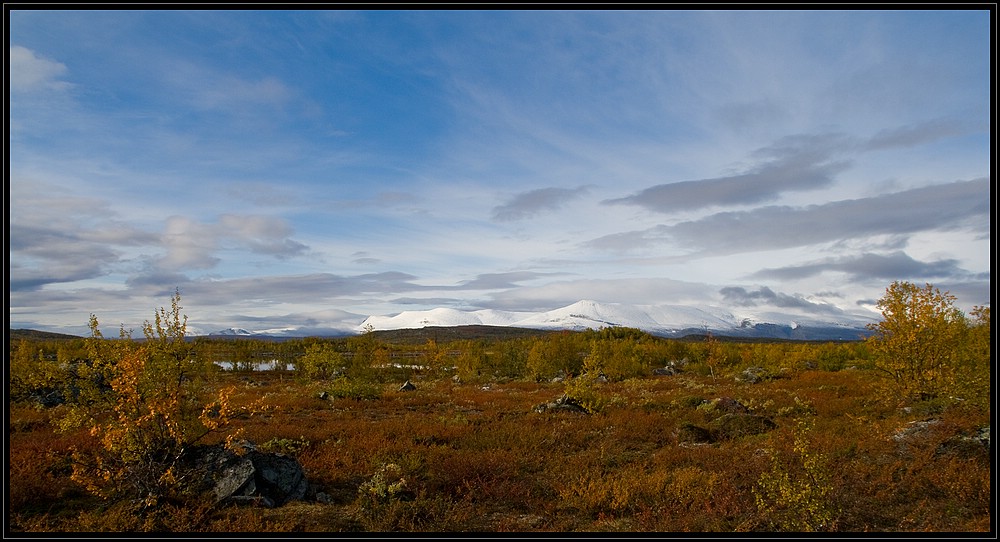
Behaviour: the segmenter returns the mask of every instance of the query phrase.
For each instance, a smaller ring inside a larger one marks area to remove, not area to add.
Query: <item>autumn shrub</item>
[[[581,337],[568,332],[561,332],[534,339],[528,351],[526,365],[529,377],[538,381],[547,381],[559,376],[576,375],[581,372],[583,365],[583,359],[589,347]]]
[[[651,339],[647,334],[636,329],[608,327],[594,333],[595,337],[591,339],[589,351],[584,359],[582,370],[587,373],[602,374],[610,381],[619,381],[647,374],[650,369],[644,357],[644,351],[641,347],[642,343],[647,342]]]
[[[238,411],[230,402],[231,388],[221,389],[213,399],[205,386],[209,369],[206,362],[193,356],[190,345],[184,341],[187,317],[180,315],[179,294],[174,294],[170,313],[162,308],[154,313],[154,322],[146,321],[143,326],[145,341],[134,341],[123,327],[118,340],[106,340],[101,334],[96,316],[91,316],[90,324],[92,335],[88,342],[89,363],[82,366],[78,380],[79,400],[68,408],[59,425],[65,431],[85,426],[101,445],[94,454],[78,451],[74,455],[73,478],[94,493],[113,500],[123,498],[142,509],[155,507],[162,497],[175,496],[178,488],[178,466],[185,451],[208,434],[217,431],[227,431]],[[228,437],[235,438],[239,432],[232,432]]]
[[[932,424],[927,424],[904,439],[895,438],[899,431],[886,431],[882,439],[882,447],[875,463],[857,462],[852,470],[867,475],[872,496],[870,501],[862,501],[855,498],[848,501],[856,514],[885,531],[969,531],[991,506],[993,497],[991,452],[977,442],[978,453],[966,453],[972,450],[952,447],[970,428],[982,425],[983,420],[966,419],[949,410]],[[897,418],[891,427],[899,428],[902,422]],[[871,502],[880,503],[877,509],[871,509]],[[861,503],[870,503],[865,508]]]
[[[47,359],[43,351],[33,342],[22,338],[9,353],[8,370],[8,400],[15,401],[23,401],[33,398],[42,399],[46,396],[56,396],[52,399],[60,400],[64,397],[68,374],[66,367],[62,367],[56,361]]]
[[[945,396],[986,404],[990,367],[989,360],[989,309],[980,307],[973,311],[976,319],[972,325],[964,314],[954,306],[955,297],[928,284],[922,287],[906,282],[891,283],[877,305],[882,312],[883,320],[868,327],[874,332],[867,342],[876,370],[885,377],[890,392],[906,400]]]
[[[953,379],[953,393],[959,400],[987,412],[991,407],[993,358],[991,341],[993,333],[991,322],[991,308],[987,306],[976,306],[970,313],[971,318],[962,343],[962,355]]]
[[[504,380],[525,378],[528,374],[527,363],[529,349],[525,345],[525,340],[518,340],[512,339],[493,344],[485,351],[482,372],[490,374],[493,378]]]
[[[487,364],[485,345],[479,341],[465,340],[467,341],[456,341],[448,345],[449,350],[457,352],[452,361],[455,367],[455,373],[462,382],[479,382],[489,378],[489,368]]]
[[[576,377],[570,377],[565,382],[565,396],[581,406],[587,412],[591,414],[596,414],[602,412],[606,408],[610,401],[609,396],[601,389],[600,375],[592,371],[586,372]]]
[[[787,355],[785,345],[777,343],[753,343],[738,345],[739,360],[736,365],[744,369],[751,367],[759,367],[763,368],[769,372],[777,374],[784,368],[788,368],[795,363],[795,359],[791,356]]]
[[[393,500],[413,499],[413,494],[408,485],[400,466],[394,463],[387,463],[378,467],[373,476],[359,487],[358,494],[358,503],[361,508],[371,513]]]
[[[835,530],[834,522],[837,518],[837,510],[832,506],[830,495],[833,489],[830,480],[830,465],[825,455],[817,451],[810,445],[809,436],[812,426],[808,419],[800,419],[795,430],[793,449],[794,455],[787,463],[773,450],[769,451],[772,461],[771,470],[762,474],[754,490],[757,506],[764,519],[765,530],[804,532]]]
[[[864,343],[858,342],[851,342],[849,343],[828,343],[812,347],[814,351],[813,357],[816,361],[816,369],[821,371],[832,372],[840,371],[850,367],[865,363],[862,357],[868,353],[864,350]]]
[[[715,336],[709,333],[703,342],[692,344],[689,348],[691,358],[690,363],[686,366],[685,371],[701,376],[708,376],[714,379],[723,377],[741,359],[739,345],[725,343]]]
[[[343,355],[346,375],[358,379],[378,380],[382,373],[391,368],[391,357],[390,349],[376,340],[372,332],[369,330],[361,335],[347,339],[346,344],[347,352]]]
[[[337,399],[350,399],[358,401],[366,400],[373,401],[381,398],[383,394],[383,390],[382,386],[373,382],[359,378],[349,377],[341,377],[332,381],[326,388],[330,397]]]
[[[430,495],[420,491],[412,500],[391,500],[377,508],[377,513],[366,512],[361,515],[361,524],[366,532],[412,533],[417,532],[459,532],[471,530],[469,526],[476,526],[484,520],[466,501],[456,501],[441,495]]]
[[[302,379],[306,381],[318,379],[324,380],[332,378],[345,370],[345,357],[329,343],[316,343],[309,346],[303,355],[296,360],[295,369]]]

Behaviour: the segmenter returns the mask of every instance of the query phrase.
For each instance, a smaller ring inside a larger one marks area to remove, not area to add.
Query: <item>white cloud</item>
[[[228,242],[250,252],[280,258],[291,257],[304,253],[308,247],[289,238],[293,230],[286,221],[276,217],[224,214],[214,223],[204,223],[181,216],[172,216],[166,220],[162,241],[167,253],[154,262],[157,267],[165,270],[210,269],[220,263],[221,258],[216,255]]]
[[[583,299],[591,299],[602,302],[615,302],[640,305],[645,304],[681,304],[699,302],[714,298],[718,288],[708,284],[653,277],[637,277],[621,279],[574,279],[548,282],[542,285],[517,287],[491,294],[491,301],[481,303],[484,307],[508,310],[549,310],[570,304]]]
[[[11,91],[24,92],[41,89],[58,90],[64,90],[69,88],[70,84],[58,79],[69,71],[64,64],[38,56],[35,52],[23,46],[9,46],[9,85]]]
[[[156,267],[167,270],[208,269],[216,266],[221,260],[214,254],[218,249],[218,236],[213,226],[204,224],[182,216],[175,216],[167,218],[162,236],[162,241],[167,253],[156,261]]]

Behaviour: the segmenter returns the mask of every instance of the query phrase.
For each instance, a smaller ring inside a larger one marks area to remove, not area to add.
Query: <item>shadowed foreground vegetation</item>
[[[13,532],[217,532],[510,531],[803,532],[991,532],[992,502],[991,396],[979,377],[990,380],[990,328],[988,308],[955,332],[955,358],[928,369],[958,375],[914,382],[900,370],[887,371],[888,334],[853,343],[730,343],[711,338],[695,342],[659,339],[629,328],[520,337],[388,342],[369,334],[345,339],[308,339],[273,343],[185,338],[177,299],[143,330],[148,339],[19,340],[10,344],[8,529]],[[214,505],[202,495],[187,492],[171,458],[192,446],[250,441],[260,449],[296,457],[311,484],[306,498],[273,509],[250,505]],[[253,362],[277,360],[284,369],[252,372]],[[231,361],[236,370],[221,371],[214,361]],[[553,408],[563,395],[574,408]],[[958,361],[986,375],[955,368]],[[406,379],[417,389],[400,390]]]

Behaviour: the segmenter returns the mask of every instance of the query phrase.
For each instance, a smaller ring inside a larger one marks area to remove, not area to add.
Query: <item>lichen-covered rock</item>
[[[294,500],[302,500],[310,488],[302,467],[296,459],[282,454],[261,452],[248,445],[241,455],[222,446],[200,446],[189,453],[187,464],[189,469],[196,475],[191,478],[205,490],[211,491],[217,503],[253,503],[268,507],[277,507]]]
[[[757,366],[749,367],[734,378],[738,381],[752,384],[771,379],[773,377],[767,369]]]
[[[937,455],[950,455],[967,459],[978,458],[982,458],[986,459],[991,449],[990,427],[986,426],[975,431],[971,434],[961,434],[950,438],[940,444],[936,451]]]

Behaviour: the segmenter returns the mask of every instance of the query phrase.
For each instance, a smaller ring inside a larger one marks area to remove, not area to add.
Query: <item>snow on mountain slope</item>
[[[405,311],[393,316],[380,316],[376,315],[370,316],[363,321],[359,329],[371,329],[376,330],[420,328],[430,326],[447,325],[468,325],[472,320],[454,309],[435,309],[431,311]]]
[[[222,330],[211,333],[211,335],[224,336],[241,336],[248,337],[253,335],[254,333],[250,331],[243,328],[228,328],[223,330]]]
[[[551,330],[579,330],[612,327],[636,328],[656,335],[675,336],[710,333],[733,336],[797,339],[857,339],[864,331],[864,326],[872,321],[860,317],[820,318],[813,314],[765,312],[736,314],[720,307],[672,305],[633,305],[582,300],[565,307],[543,312],[521,312],[486,309],[467,311],[451,308],[439,308],[417,311],[405,311],[395,315],[374,315],[364,318],[358,315],[342,318],[318,318],[310,327],[286,327],[252,331],[241,328],[231,328],[211,334],[217,336],[245,337],[264,336],[281,337],[347,335],[373,330],[416,329],[427,327],[447,327],[472,325],[503,326]]]
[[[464,311],[448,308],[437,308],[423,311],[405,311],[393,316],[369,316],[359,327],[362,331],[370,326],[374,330],[405,329],[415,329],[433,326],[487,325],[496,326],[510,326],[533,313],[500,311],[488,309],[473,311]]]
[[[668,330],[689,329],[724,329],[738,325],[738,318],[731,313],[715,307],[702,307],[671,305],[647,306],[650,317]]]
[[[534,315],[516,322],[512,324],[518,327],[556,329],[598,329],[604,327],[629,327],[643,329],[658,329],[663,327],[640,307],[613,303],[600,303],[590,300],[581,300],[569,306]]]
[[[622,327],[637,328],[651,333],[666,335],[712,332],[732,335],[795,338],[814,338],[837,337],[843,334],[837,330],[851,332],[863,328],[866,322],[858,321],[839,322],[805,317],[801,315],[767,313],[763,315],[735,314],[721,308],[672,305],[631,305],[582,300],[568,306],[540,313],[511,312],[492,310],[466,311],[444,308],[421,311],[408,311],[392,316],[372,316],[365,320],[358,329],[363,330],[370,326],[374,330],[409,329],[434,326],[487,325],[556,330],[560,329],[577,330]],[[846,338],[857,338],[850,333],[846,333]]]
[[[480,320],[483,325],[500,326],[517,326],[517,322],[536,314],[531,312],[505,311],[490,309],[484,309],[473,312],[478,315]]]

